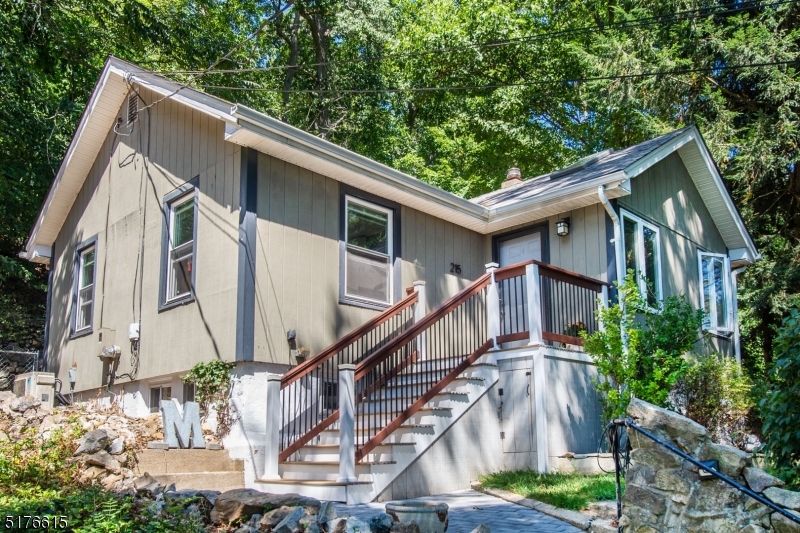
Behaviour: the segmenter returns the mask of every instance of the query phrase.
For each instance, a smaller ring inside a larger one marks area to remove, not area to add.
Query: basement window
[[[172,400],[172,395],[171,386],[155,386],[150,388],[150,413],[156,413],[160,412],[160,400]]]
[[[162,262],[160,310],[183,304],[194,300],[196,245],[197,219],[197,180],[195,179],[167,195],[164,200],[164,226],[162,244]]]
[[[81,336],[92,332],[96,271],[96,237],[93,238],[79,245],[76,250],[74,277],[72,324],[72,336]]]

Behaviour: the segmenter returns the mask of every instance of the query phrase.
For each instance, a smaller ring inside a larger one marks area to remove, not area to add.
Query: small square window
[[[190,402],[195,402],[195,383],[184,383],[183,388],[183,403]]]
[[[160,410],[160,400],[171,400],[172,396],[171,391],[171,386],[155,386],[150,388],[150,413],[158,413]]]

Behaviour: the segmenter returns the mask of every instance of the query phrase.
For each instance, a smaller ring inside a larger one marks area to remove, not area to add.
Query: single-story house
[[[512,167],[501,189],[469,201],[253,110],[180,85],[113,56],[106,63],[21,255],[50,268],[46,330],[46,367],[66,384],[69,368],[76,368],[75,400],[110,394],[130,416],[148,416],[164,399],[191,400],[195,391],[180,379],[194,364],[219,359],[236,363],[233,401],[242,416],[225,447],[247,460],[246,485],[276,492],[295,492],[352,502],[409,497],[465,487],[481,473],[504,468],[560,469],[565,453],[595,453],[601,427],[592,360],[582,352],[578,330],[598,328],[594,310],[614,297],[612,283],[630,268],[638,274],[649,302],[682,293],[706,312],[704,328],[711,332],[714,350],[739,357],[735,274],[760,257],[696,127],[684,128],[627,148],[600,152],[564,169],[526,180]]]

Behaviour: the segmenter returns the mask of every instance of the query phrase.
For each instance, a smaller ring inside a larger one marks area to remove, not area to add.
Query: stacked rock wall
[[[764,533],[771,530],[780,533],[800,533],[800,526],[718,479],[700,479],[698,468],[660,445],[633,430],[629,430],[629,437],[633,448],[623,501],[623,516],[620,524],[626,532],[639,533],[663,532]],[[720,472],[784,507],[800,511],[800,494],[783,489],[783,482],[752,465],[751,455],[731,446],[713,443],[708,430],[690,419],[639,400],[632,400],[627,413],[638,425],[700,461],[719,460]]]

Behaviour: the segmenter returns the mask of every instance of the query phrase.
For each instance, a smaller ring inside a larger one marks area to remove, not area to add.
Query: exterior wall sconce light
[[[556,225],[557,227],[557,234],[562,237],[569,235],[570,221],[569,217],[565,217],[567,218],[562,218],[558,220]]]

